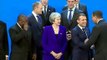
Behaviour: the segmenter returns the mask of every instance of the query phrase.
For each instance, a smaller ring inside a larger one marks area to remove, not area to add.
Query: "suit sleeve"
[[[10,28],[9,32],[10,34],[10,36],[13,41],[13,42],[17,43],[18,42],[24,38],[26,34],[27,33],[23,30],[18,33],[17,32],[15,29]]]
[[[2,47],[2,50],[4,50],[5,55],[8,55],[8,44],[7,33],[7,29],[6,24],[3,24],[2,27],[2,29],[0,29],[0,35],[1,33],[0,38],[0,51],[1,49]]]
[[[45,27],[43,31],[42,40],[42,42],[43,50],[47,52],[48,53],[52,52],[51,51],[51,50],[48,46],[48,38],[47,34],[48,36],[48,31],[46,30],[49,30]]]
[[[64,40],[62,40],[64,44],[63,45],[62,49],[61,50],[62,53],[64,54],[67,44],[66,33],[66,27],[64,30],[63,39]]]
[[[88,48],[89,47],[95,43],[100,34],[101,29],[98,27],[94,27],[92,31],[92,35],[90,36],[89,41],[85,44]]]
[[[72,30],[72,35],[71,33],[72,37],[72,41],[74,45],[79,47],[82,48],[83,48],[84,44],[84,42],[80,41],[80,39],[78,35],[78,32],[74,30]]]

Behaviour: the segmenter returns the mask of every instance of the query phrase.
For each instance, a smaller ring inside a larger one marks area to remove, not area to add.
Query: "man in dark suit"
[[[28,58],[30,53],[28,52],[31,52],[31,40],[32,40],[31,36],[32,38],[31,33],[32,35],[30,28],[29,29],[28,24],[26,16],[25,16],[21,14],[21,15],[18,16],[17,24],[13,26],[9,29],[10,36],[12,43],[11,49],[12,51],[10,56],[10,60],[31,60],[29,59]]]
[[[80,10],[83,11],[84,15],[85,14],[87,18],[87,27],[88,25],[88,15],[87,6],[81,3],[80,4],[80,0],[75,0],[75,7]]]
[[[33,39],[34,43],[33,48],[33,58],[37,60],[42,60],[42,49],[41,40],[42,36],[43,22],[41,16],[38,14],[42,14],[42,4],[39,2],[35,2],[33,5],[33,9],[32,13],[28,18],[29,24],[31,27],[33,34]],[[36,59],[36,57],[37,57],[37,58]]]
[[[0,21],[0,60],[7,60],[8,56],[8,45],[7,32],[6,24],[4,22]],[[5,59],[5,57],[6,57],[6,58]]]
[[[67,0],[68,7],[66,11],[65,9],[61,14],[61,21],[62,19],[61,24],[66,27],[67,31],[67,39],[68,41],[67,50],[65,54],[65,60],[68,60],[70,56],[72,51],[71,42],[71,29],[72,29],[77,25],[77,21],[76,21],[80,12],[77,8],[76,10],[74,6],[75,0]]]
[[[48,0],[41,0],[41,2],[43,6],[42,12],[41,16],[44,23],[43,24],[44,26],[48,25],[52,25],[51,24],[49,21],[49,17],[52,12],[55,12],[55,8],[54,8],[49,5],[48,4]]]
[[[90,58],[90,54],[89,53],[90,49],[85,49],[83,48],[84,42],[84,40],[89,38],[90,33],[88,28],[86,27],[87,23],[87,19],[85,14],[81,13],[80,15],[79,13],[79,17],[77,21],[78,25],[74,28],[72,30],[72,34],[71,32],[72,38],[73,47],[72,54],[72,59],[70,60],[89,60]]]
[[[97,25],[93,28],[92,33],[89,39],[90,40],[85,40],[84,44],[85,42],[85,47],[90,47],[93,43],[95,46],[96,53],[94,58],[96,59],[94,60],[107,60],[107,23],[104,21],[102,12],[100,11],[94,11],[92,15],[93,22]]]
[[[88,21],[88,17],[87,6],[83,4],[80,3],[80,0],[75,0],[75,5],[74,3],[75,8],[82,12],[86,15],[87,19],[87,23]],[[67,10],[68,6],[67,4],[62,10],[65,11],[63,10]],[[88,22],[87,25],[88,27]]]

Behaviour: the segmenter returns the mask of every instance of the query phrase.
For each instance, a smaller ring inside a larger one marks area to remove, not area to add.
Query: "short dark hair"
[[[80,16],[87,16],[83,13],[79,13],[78,16],[78,20]]]
[[[42,3],[38,1],[34,3],[33,4],[33,11],[35,8],[36,7],[40,4]]]
[[[102,12],[98,10],[99,11],[94,11],[93,14],[93,16],[96,16],[98,18],[103,18],[103,16]]]
[[[27,18],[24,14],[20,14],[17,19],[17,22],[24,20],[28,19]]]

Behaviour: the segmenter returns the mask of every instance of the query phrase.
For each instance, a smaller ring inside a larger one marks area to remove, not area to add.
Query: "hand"
[[[89,39],[87,39],[89,38],[85,39],[84,43],[86,44]]]
[[[8,60],[9,59],[8,55],[5,55],[5,59]]]
[[[71,31],[67,31],[66,33],[66,37],[68,41],[71,40]]]
[[[28,24],[24,24],[24,27],[23,27],[26,32],[28,29]]]
[[[62,55],[61,51],[60,53],[58,53],[56,58],[59,59],[60,59]]]
[[[36,60],[36,54],[33,54],[32,59],[32,60]]]
[[[52,56],[56,59],[57,59],[57,54],[53,51],[51,51]]]

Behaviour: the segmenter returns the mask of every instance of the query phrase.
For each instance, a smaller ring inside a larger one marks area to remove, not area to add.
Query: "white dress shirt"
[[[76,7],[72,8],[71,16],[72,18],[70,19],[72,19],[74,14],[75,8]],[[67,19],[69,19],[70,9],[68,7]]]

